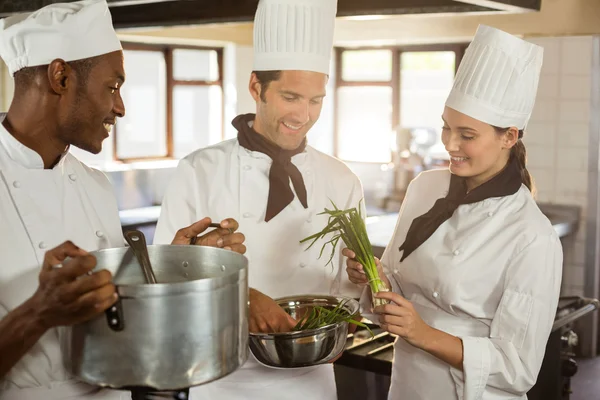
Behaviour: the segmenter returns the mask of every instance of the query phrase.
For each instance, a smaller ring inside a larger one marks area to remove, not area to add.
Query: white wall
[[[5,64],[0,60],[0,112],[4,112],[6,111],[6,107],[4,104],[4,94],[5,90],[4,77],[5,71],[4,73],[5,68]]]
[[[236,81],[237,101],[237,107],[236,105],[237,114],[254,113],[256,112],[256,105],[248,89],[248,85],[253,65],[253,50],[252,46],[239,46],[235,45],[235,57],[234,61],[235,65],[235,70],[234,72]]]
[[[583,295],[585,252],[585,222],[587,199],[587,183],[588,135],[590,128],[592,44],[592,36],[580,37],[548,38],[528,39],[532,42],[544,47],[544,60],[536,104],[532,117],[524,138],[528,153],[528,164],[539,191],[538,201],[559,204],[574,204],[582,207],[582,217],[576,238],[567,242],[564,247],[565,257],[563,280],[563,295]]]
[[[5,112],[7,111],[13,96],[14,86],[12,77],[9,75],[8,70],[6,66],[2,60],[0,60],[0,112]]]

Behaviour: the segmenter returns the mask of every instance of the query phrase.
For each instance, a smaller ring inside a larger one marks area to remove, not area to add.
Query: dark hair
[[[279,80],[281,77],[282,70],[272,70],[270,71],[254,71],[252,72],[256,77],[261,87],[261,91],[260,96],[261,100],[266,103],[265,93],[268,87],[271,82]]]
[[[14,76],[15,88],[20,89],[29,88],[38,74],[46,74],[49,65],[40,65],[42,66],[27,67],[15,72]],[[89,58],[67,62],[75,72],[80,82],[80,87],[85,87],[87,84],[90,72],[97,63],[98,61],[98,57]]]
[[[516,159],[520,169],[521,175],[521,180],[524,185],[529,189],[532,194],[535,194],[535,187],[533,179],[526,166],[526,149],[522,139],[524,132],[523,130],[518,130],[518,139],[514,146],[511,149],[510,155],[511,159]],[[503,134],[507,132],[509,128],[502,128],[493,126],[497,134]]]

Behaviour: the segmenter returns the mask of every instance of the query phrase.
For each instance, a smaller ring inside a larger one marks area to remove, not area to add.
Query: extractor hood
[[[259,0],[107,0],[111,8],[115,28],[152,27],[199,24],[237,22],[251,22]],[[461,13],[518,13],[540,11],[541,0],[338,0],[338,17],[378,15]],[[0,17],[5,17],[12,14],[36,10],[46,5],[61,2],[68,2],[72,0],[0,0]]]

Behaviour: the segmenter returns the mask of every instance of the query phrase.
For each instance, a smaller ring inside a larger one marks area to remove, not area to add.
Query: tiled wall
[[[575,204],[582,207],[582,216],[579,230],[576,236],[566,241],[564,246],[565,258],[563,281],[563,295],[583,295],[585,244],[585,221],[587,198],[587,184],[588,135],[590,128],[590,96],[592,53],[592,37],[541,38],[528,40],[544,47],[544,61],[536,105],[524,139],[528,153],[529,168],[536,182],[538,190],[538,201],[560,204]]]

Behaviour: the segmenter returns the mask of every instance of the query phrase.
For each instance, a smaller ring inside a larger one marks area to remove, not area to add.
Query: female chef
[[[376,295],[392,302],[374,309],[375,315],[366,317],[380,322],[382,328],[401,337],[396,342],[389,399],[418,400],[526,399],[526,394],[536,381],[557,308],[562,270],[562,253],[560,241],[551,224],[539,209],[532,195],[532,182],[525,165],[525,150],[521,137],[533,109],[542,61],[543,50],[537,46],[490,27],[480,26],[462,61],[444,110],[442,140],[451,160],[449,170],[434,170],[420,174],[410,185],[401,208],[395,232],[381,260],[381,268],[391,292]],[[350,259],[346,264],[349,277],[355,283],[366,283],[361,265]],[[355,255],[346,248],[343,253],[352,259]],[[371,304],[366,294],[361,300],[364,305]]]

